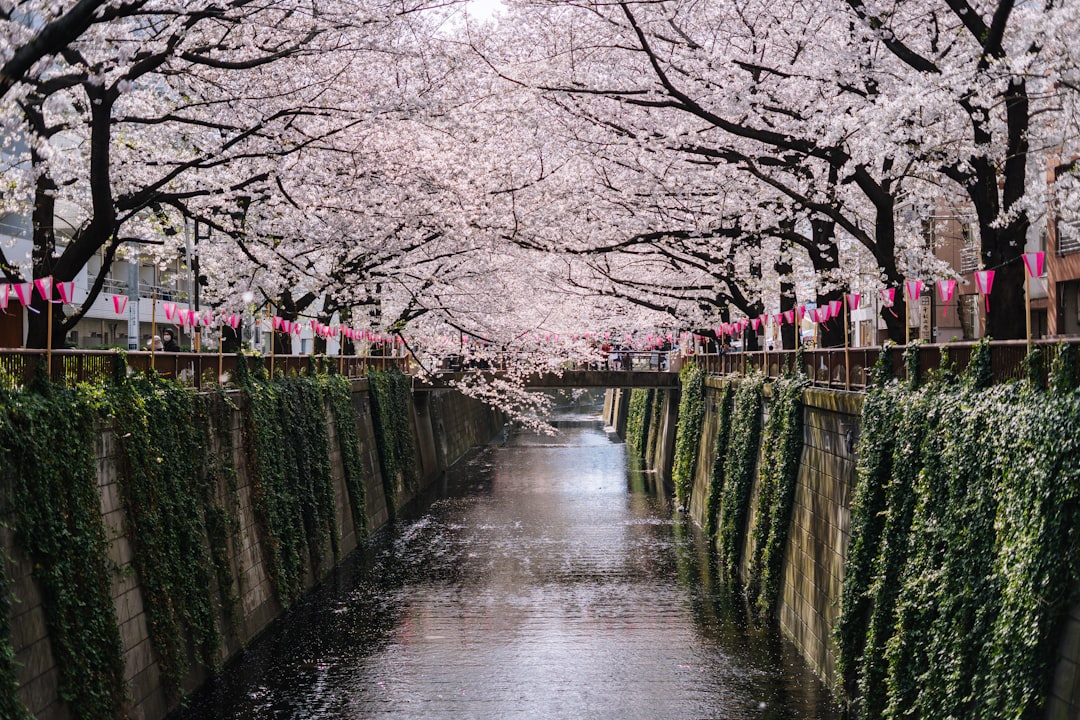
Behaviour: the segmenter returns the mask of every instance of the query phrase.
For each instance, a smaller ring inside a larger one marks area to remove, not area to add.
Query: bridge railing
[[[871,371],[880,357],[881,347],[810,349],[803,351],[803,371],[813,386],[848,390],[863,391],[873,382]],[[697,355],[696,360],[709,374],[720,375],[761,373],[770,378],[781,377],[797,360],[797,352],[793,350],[767,352],[763,351]],[[917,346],[919,375],[922,380],[942,366],[942,357],[958,373],[967,369],[976,342],[921,344]],[[1026,376],[1025,359],[1028,353],[1028,343],[1024,340],[994,341],[989,343],[993,377],[997,383],[1020,379]],[[1080,338],[1033,341],[1032,345],[1043,349],[1041,366],[1039,372],[1044,380],[1048,377],[1053,356],[1052,348],[1062,342],[1080,347]],[[907,378],[907,372],[904,362],[905,346],[895,346],[891,355],[892,377]]]
[[[82,382],[99,382],[114,376],[122,356],[131,370],[146,371],[152,368],[161,376],[174,378],[198,388],[231,382],[236,375],[238,356],[203,353],[130,351],[125,353],[113,350],[83,350],[71,349],[47,351],[35,349],[8,349],[0,351],[0,376],[19,386],[30,381],[40,364],[48,365],[53,382],[72,385]],[[359,378],[366,376],[369,371],[397,368],[407,372],[407,359],[399,357],[359,356],[318,356],[317,360],[325,367],[331,365],[346,377]],[[272,358],[268,356],[243,356],[251,372],[259,362],[274,372],[280,371],[286,374],[303,372],[312,365],[313,357],[308,355],[277,355]]]

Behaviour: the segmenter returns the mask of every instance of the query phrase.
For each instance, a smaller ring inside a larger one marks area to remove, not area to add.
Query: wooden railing
[[[18,385],[26,384],[37,370],[39,364],[48,364],[53,381],[72,385],[82,382],[99,382],[114,376],[122,354],[117,350],[54,350],[10,349],[0,351],[0,375]],[[195,387],[232,382],[236,375],[238,356],[201,353],[131,351],[123,354],[131,371],[146,371],[152,368],[160,375],[177,379]],[[268,369],[286,374],[303,372],[314,363],[321,363],[322,367],[332,367],[349,378],[365,377],[369,370],[385,370],[396,367],[407,372],[407,359],[403,357],[278,355],[272,359],[268,356],[243,356],[251,372],[260,362]]]
[[[761,373],[770,378],[782,377],[797,360],[797,352],[788,351],[703,354],[687,357],[666,351],[616,351],[594,369],[674,372],[691,359],[713,375]],[[41,362],[50,366],[52,380],[69,384],[100,381],[113,377],[121,357],[120,351],[82,350],[44,350],[14,349],[0,351],[0,375],[17,384],[27,383]],[[239,356],[208,353],[182,353],[134,351],[123,353],[130,371],[152,370],[195,387],[233,382]],[[810,349],[803,352],[803,371],[814,386],[863,392],[872,382],[871,371],[880,356],[881,347]],[[279,355],[271,356],[244,356],[251,372],[259,362],[272,372],[303,373],[315,363],[326,369],[331,366],[348,378],[362,378],[371,370],[397,369],[410,372],[408,357]],[[1023,340],[990,342],[992,372],[996,381],[1003,382],[1024,378],[1028,344]],[[940,367],[943,354],[957,373],[967,368],[975,342],[919,346],[919,374],[923,378]],[[1046,379],[1058,340],[1039,340],[1032,344],[1044,349],[1041,375]],[[905,378],[904,346],[896,346],[891,353],[892,376]],[[1080,337],[1065,341],[1080,346]]]
[[[863,391],[872,383],[871,372],[881,353],[881,347],[860,347],[805,350],[803,354],[803,371],[814,386],[857,391]],[[718,375],[762,373],[767,377],[781,377],[797,359],[796,350],[770,352],[754,352],[698,355],[696,361],[710,374]],[[1026,375],[1025,362],[1029,345],[1023,340],[990,342],[992,372],[996,383],[1022,379]],[[941,366],[943,355],[956,372],[963,372],[967,367],[976,341],[936,345],[924,344],[918,346],[920,378],[924,379]],[[1040,372],[1044,380],[1048,376],[1056,345],[1063,340],[1040,340],[1031,344],[1044,350]],[[895,346],[890,353],[893,377],[905,378],[904,346]],[[1071,338],[1063,341],[1073,345],[1080,345],[1080,338]]]

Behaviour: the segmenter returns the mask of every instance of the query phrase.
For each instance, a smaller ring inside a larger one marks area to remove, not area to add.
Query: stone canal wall
[[[406,483],[388,503],[377,444],[371,396],[366,381],[353,381],[352,398],[360,450],[359,462],[366,492],[364,513],[368,533],[387,523],[392,509],[408,503],[469,449],[494,437],[502,430],[502,416],[481,403],[451,391],[414,393],[409,424],[413,436],[418,483]],[[97,483],[112,565],[112,594],[121,642],[128,698],[123,711],[134,720],[158,720],[166,715],[174,701],[167,698],[151,637],[143,587],[133,565],[133,543],[119,483],[117,440],[110,423],[98,422],[96,449]],[[238,599],[235,623],[219,618],[221,626],[233,628],[223,634],[218,660],[221,664],[240,651],[283,612],[271,581],[265,545],[253,505],[253,475],[244,446],[241,407],[235,408],[226,424],[236,470],[235,532],[230,535],[228,554]],[[11,603],[9,619],[16,664],[17,698],[34,717],[50,720],[80,716],[58,694],[60,676],[46,624],[43,593],[33,573],[35,564],[26,556],[5,524],[0,524],[0,541],[6,554]],[[302,581],[305,592],[330,574],[340,561],[361,542],[364,530],[355,527],[332,413],[326,412],[338,540],[336,556],[329,547],[310,564]],[[195,689],[207,678],[208,670],[193,663],[182,684],[186,692]],[[240,394],[231,395],[234,405],[244,401]],[[214,492],[223,497],[227,490],[219,486]],[[222,447],[226,438],[215,440]]]
[[[857,445],[862,426],[863,394],[807,388],[802,395],[802,447],[799,459],[792,512],[783,563],[781,584],[775,614],[782,631],[826,684],[838,691],[837,644],[835,633],[840,617],[845,564],[849,542],[849,518],[856,477]],[[1062,720],[1080,717],[1080,604],[1074,604],[1059,642],[1058,657],[1046,703],[1046,720]],[[701,435],[687,512],[703,528],[708,527],[709,493],[720,433],[722,381],[707,377]],[[652,416],[665,418],[665,431],[658,434],[660,441],[646,447],[644,462],[652,469],[670,475],[678,407],[678,391],[657,391],[661,406]],[[738,571],[746,579],[749,560],[754,551],[757,501],[764,448],[758,447],[758,464],[750,494],[749,513]],[[609,392],[604,417],[614,427],[616,418],[622,418],[621,427],[626,428],[626,408],[630,403],[629,391]],[[770,384],[762,392],[761,427],[765,427],[773,401]]]

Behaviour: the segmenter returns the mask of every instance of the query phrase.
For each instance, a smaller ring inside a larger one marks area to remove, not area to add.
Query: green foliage
[[[0,717],[12,720],[30,720],[31,716],[16,696],[18,685],[15,656],[11,641],[10,613],[11,609],[11,597],[8,590],[10,581],[7,572],[8,558],[0,551]]]
[[[759,618],[766,619],[773,615],[779,596],[781,576],[789,531],[799,465],[803,443],[803,410],[802,395],[807,382],[803,376],[775,380],[772,386],[772,399],[762,441],[762,465],[759,475],[759,487],[756,520],[754,532],[755,546],[749,569],[748,583]]]
[[[671,391],[659,390],[655,390],[652,399],[652,409],[648,423],[646,448],[644,458],[651,459],[656,457],[657,446],[660,441],[663,424],[663,417],[665,402],[668,398]]]
[[[223,612],[232,632],[236,633],[239,627],[239,606],[240,600],[229,554],[230,544],[235,548],[240,528],[240,502],[238,492],[238,478],[234,460],[235,452],[233,420],[237,408],[223,388],[219,387],[214,390],[193,396],[195,414],[194,423],[201,431],[202,448],[199,472],[200,481],[196,486],[200,491],[199,501],[203,510],[208,543]]]
[[[903,356],[908,388],[914,390],[921,384],[919,358],[920,360],[920,348],[923,344],[922,341],[916,340],[907,345],[905,348]]]
[[[723,381],[717,401],[717,431],[713,464],[710,475],[710,487],[706,512],[706,532],[709,537],[715,537],[717,533],[718,516],[725,478],[724,474],[731,431],[731,419],[735,384],[730,381]]]
[[[988,354],[976,352],[962,384],[936,383],[915,391],[893,384],[872,390],[866,402],[839,637],[841,666],[846,688],[858,685],[860,718],[1041,717],[1065,616],[1080,577],[1080,439],[1074,430],[1080,423],[1080,397],[1075,390],[1061,395],[1041,393],[1027,384],[985,387]]]
[[[896,348],[889,342],[885,342],[882,346],[877,360],[871,371],[871,376],[872,384],[876,386],[882,386],[894,377],[893,370],[893,354]]]
[[[750,496],[757,464],[759,444],[763,379],[758,376],[745,379],[739,383],[735,393],[730,432],[724,468],[724,478],[719,520],[718,534],[720,545],[720,559],[723,569],[730,575],[734,575],[738,569],[743,550],[746,527],[749,514]]]
[[[221,641],[212,592],[213,565],[207,547],[206,506],[212,495],[205,473],[200,472],[200,461],[207,449],[195,422],[193,394],[177,383],[156,377],[137,376],[109,388],[103,406],[112,416],[121,491],[128,523],[128,536],[134,549],[133,565],[138,573],[149,622],[150,635],[160,663],[162,679],[168,694],[176,699],[189,665],[187,647],[190,638],[200,663],[213,667]]]
[[[853,695],[857,680],[856,668],[862,655],[872,605],[870,593],[875,561],[885,522],[886,489],[891,477],[895,435],[893,431],[898,402],[899,384],[879,385],[864,401],[862,429],[857,452],[856,480],[851,507],[850,523],[851,535],[846,558],[842,596],[844,610],[837,627],[838,653],[838,670],[847,692]]]
[[[124,659],[111,595],[112,575],[97,483],[95,412],[111,425],[121,499],[152,640],[166,690],[175,699],[192,660],[215,667],[223,638],[218,619],[222,614],[235,632],[240,604],[229,550],[237,545],[239,506],[233,429],[236,407],[223,390],[198,395],[176,383],[156,376],[119,376],[111,385],[66,389],[37,376],[28,390],[0,389],[0,472],[6,521],[34,565],[34,575],[40,586],[53,654],[60,669],[59,692],[77,718],[114,718],[124,703]],[[243,382],[245,447],[252,470],[254,511],[261,525],[271,579],[284,606],[298,597],[312,556],[317,563],[329,546],[337,553],[336,512],[330,463],[327,405],[334,414],[344,473],[358,531],[363,534],[365,513],[359,448],[349,382],[341,377],[254,379],[241,369],[237,374]],[[16,700],[6,575],[0,571],[0,681],[0,717],[26,717]]]
[[[633,388],[631,392],[629,402],[626,433],[626,442],[628,450],[637,457],[643,458],[647,445],[650,423],[652,416],[652,407],[656,390],[651,389]]]
[[[1076,348],[1068,343],[1062,342],[1057,345],[1050,372],[1050,391],[1057,395],[1065,395],[1071,390],[1077,387],[1077,371]]]
[[[688,507],[698,457],[703,419],[705,413],[704,390],[705,372],[693,363],[684,366],[680,372],[681,391],[676,434],[672,475],[677,503]]]
[[[968,367],[964,374],[965,381],[974,389],[980,389],[990,387],[993,383],[993,373],[991,359],[991,348],[988,338],[984,338],[973,348]]]
[[[326,376],[324,388],[331,408],[340,455],[346,489],[349,499],[354,526],[358,537],[366,537],[367,527],[365,488],[362,472],[360,447],[352,396],[352,387],[348,379],[338,374]]]
[[[1028,352],[1025,357],[1024,362],[1025,376],[1029,384],[1033,389],[1040,390],[1045,389],[1043,374],[1044,355],[1042,349],[1037,347],[1029,346]]]
[[[27,391],[0,391],[0,467],[7,519],[15,533],[16,540],[34,563],[33,574],[40,587],[53,656],[60,669],[59,696],[69,703],[73,717],[89,719],[113,718],[124,701],[124,660],[112,599],[108,547],[97,488],[94,444],[97,437],[92,406],[85,394],[39,380]]]
[[[325,551],[328,539],[336,554],[338,539],[335,529],[335,507],[330,469],[326,409],[318,378],[296,377],[261,380],[257,376],[245,386],[246,406],[245,439],[253,470],[254,504],[256,515],[263,529],[269,574],[279,600],[287,607],[302,594],[304,577],[314,556],[316,562]]]
[[[392,517],[396,513],[399,488],[414,490],[417,482],[415,463],[415,449],[410,425],[411,405],[411,378],[395,369],[388,371],[372,371],[368,374],[375,438],[381,464],[387,507]]]

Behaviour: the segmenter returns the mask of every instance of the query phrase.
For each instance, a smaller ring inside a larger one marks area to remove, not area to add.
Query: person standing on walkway
[[[162,350],[165,352],[179,352],[180,348],[175,338],[174,331],[170,328],[166,328],[162,334],[163,345]]]

